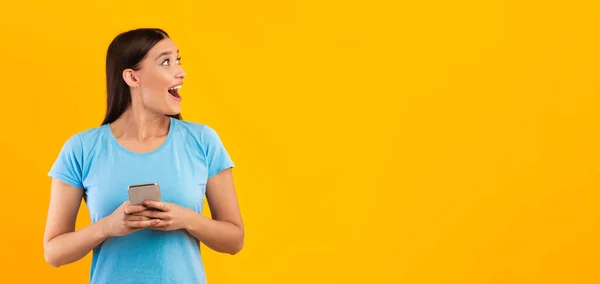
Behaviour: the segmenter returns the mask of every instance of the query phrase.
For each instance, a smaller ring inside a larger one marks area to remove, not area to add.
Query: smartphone
[[[142,205],[144,201],[149,200],[157,201],[161,201],[160,187],[158,183],[148,183],[146,184],[142,184],[130,185],[128,188],[128,192],[131,205]]]

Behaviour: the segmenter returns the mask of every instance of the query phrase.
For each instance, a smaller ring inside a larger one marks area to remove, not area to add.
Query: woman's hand
[[[159,223],[152,224],[151,228],[156,230],[169,231],[173,230],[184,229],[187,223],[188,218],[194,214],[195,212],[190,209],[183,207],[173,203],[153,201],[145,201],[144,204],[147,208],[157,210],[146,210],[133,213],[133,215],[143,217],[150,219],[159,219]]]
[[[129,201],[125,201],[110,215],[104,218],[106,226],[106,233],[108,237],[119,236],[123,236],[142,229],[158,224],[160,220],[154,219],[139,215],[138,214],[148,209],[144,206],[140,205],[131,205]]]

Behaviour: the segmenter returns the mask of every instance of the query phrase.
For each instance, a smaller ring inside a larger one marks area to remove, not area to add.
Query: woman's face
[[[145,108],[153,112],[170,115],[174,115],[181,112],[179,89],[183,83],[183,78],[187,75],[180,65],[180,60],[178,56],[178,49],[174,42],[169,38],[165,38],[152,47],[140,63],[140,69],[134,72],[137,80],[141,101]]]

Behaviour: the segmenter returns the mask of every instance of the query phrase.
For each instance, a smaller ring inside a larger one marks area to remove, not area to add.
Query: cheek
[[[144,78],[143,82],[143,92],[144,96],[148,96],[147,100],[148,99],[155,99],[155,97],[161,97],[169,94],[168,93],[167,90],[169,86],[169,82],[166,76],[161,72],[155,71],[157,72],[151,72],[147,74]]]

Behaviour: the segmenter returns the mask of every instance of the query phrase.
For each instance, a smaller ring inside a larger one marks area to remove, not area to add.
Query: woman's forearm
[[[102,219],[80,230],[59,235],[53,238],[44,244],[44,253],[46,261],[53,266],[57,267],[77,261],[85,256],[96,247],[106,240],[107,236],[104,224],[104,219]]]
[[[242,249],[244,241],[244,230],[233,223],[225,221],[214,220],[191,210],[185,226],[185,229],[196,238],[210,248],[216,251],[224,253],[235,254],[239,252]]]

